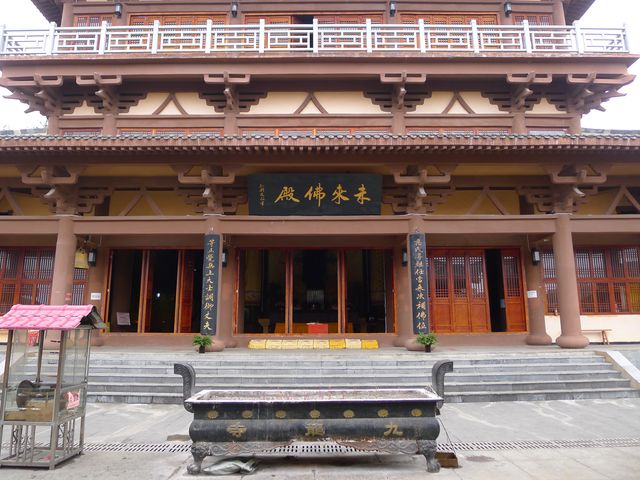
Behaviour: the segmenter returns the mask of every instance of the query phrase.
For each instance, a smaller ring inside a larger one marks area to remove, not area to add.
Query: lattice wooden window
[[[41,248],[0,248],[0,315],[5,314],[15,303],[31,305],[48,304],[50,300],[53,274],[55,253],[53,249]],[[74,269],[74,275],[72,295],[72,304],[77,305],[85,303],[85,295],[88,278],[88,270]]]
[[[494,14],[462,14],[450,13],[440,14],[404,13],[400,15],[400,23],[405,24],[417,24],[419,19],[423,19],[424,23],[428,25],[468,25],[472,20],[476,21],[478,25],[498,25],[498,17]]]
[[[640,313],[640,247],[620,247],[576,248],[575,252],[576,270],[581,314],[605,314]],[[556,274],[553,254],[551,250],[542,252],[543,276],[547,298],[547,311],[554,314],[558,307]]]
[[[222,129],[204,128],[136,128],[132,127],[130,128],[123,128],[119,129],[119,134],[130,134],[132,135],[137,134],[160,135],[188,135],[201,133],[205,134],[222,135]]]
[[[261,19],[265,19],[265,24],[269,25],[278,24],[289,24],[293,23],[293,17],[289,15],[245,15],[244,20],[246,24],[259,24]]]
[[[245,136],[285,136],[298,136],[335,135],[362,135],[371,134],[388,133],[389,129],[384,127],[376,128],[366,128],[360,127],[348,128],[350,127],[343,128],[339,127],[331,128],[316,128],[308,127],[290,128],[258,128],[252,129],[250,128],[242,129],[241,134]]]
[[[413,134],[425,133],[472,134],[487,134],[506,135],[511,132],[511,128],[502,128],[498,127],[494,128],[488,127],[429,127],[424,128],[422,127],[407,127],[407,133],[415,133]]]
[[[205,25],[208,19],[212,20],[213,25],[225,25],[227,22],[227,14],[213,14],[209,15],[205,14],[173,14],[171,15],[132,15],[129,19],[129,24],[133,26],[153,25],[154,21],[158,20],[161,25],[173,26],[184,25]]]
[[[113,20],[113,15],[81,15],[76,17],[75,15],[73,25],[76,27],[97,27],[101,26],[102,22],[106,21],[108,25],[111,25]]]
[[[518,14],[514,16],[514,23],[517,25],[521,25],[525,19],[527,20],[530,25],[537,26],[548,26],[553,24],[552,15],[530,14]]]

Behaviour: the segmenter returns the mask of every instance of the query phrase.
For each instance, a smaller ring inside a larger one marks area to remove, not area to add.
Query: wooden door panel
[[[432,306],[432,324],[435,332],[453,332],[453,327],[451,318],[451,314],[449,302],[444,303],[434,303]]]
[[[502,249],[501,254],[502,269],[503,275],[504,295],[506,315],[507,331],[512,332],[519,332],[526,331],[526,317],[524,305],[524,288],[522,278],[520,252],[516,249]]]
[[[185,251],[181,267],[181,285],[178,285],[180,293],[179,328],[179,333],[191,333],[191,323],[193,311],[193,305],[195,258],[195,252],[191,251]]]

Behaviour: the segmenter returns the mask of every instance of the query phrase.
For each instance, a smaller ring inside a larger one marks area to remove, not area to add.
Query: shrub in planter
[[[205,353],[205,348],[212,345],[212,340],[209,336],[195,335],[193,339],[193,345],[200,347],[198,349],[199,353]]]
[[[421,333],[417,335],[416,341],[425,347],[425,352],[430,352],[432,348],[438,341],[436,335],[432,333]]]

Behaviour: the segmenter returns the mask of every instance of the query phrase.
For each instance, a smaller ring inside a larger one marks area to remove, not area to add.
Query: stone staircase
[[[592,351],[575,351],[503,353],[425,353],[384,349],[373,351],[261,351],[233,350],[205,355],[169,352],[158,354],[128,352],[119,354],[96,351],[92,352],[89,386],[89,401],[101,402],[152,403],[180,403],[182,398],[182,379],[173,373],[173,362],[192,363],[197,373],[196,389],[213,388],[243,389],[248,388],[300,388],[408,386],[431,385],[430,370],[435,361],[446,358],[454,361],[454,372],[446,375],[446,402],[526,401],[549,400],[622,398],[640,397],[640,390],[634,389],[603,357]]]

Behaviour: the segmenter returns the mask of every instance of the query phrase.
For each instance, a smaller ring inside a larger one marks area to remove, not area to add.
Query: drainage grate
[[[556,449],[607,448],[632,447],[640,447],[640,438],[614,438],[612,439],[581,440],[531,441],[444,443],[438,444],[438,451],[446,452],[455,451],[484,451],[507,450]],[[85,452],[179,453],[190,453],[191,443],[87,443],[85,447]],[[330,454],[338,455],[356,453],[361,451],[352,447],[339,445],[333,442],[300,442],[285,446],[273,448],[265,451],[260,455],[307,455]]]

